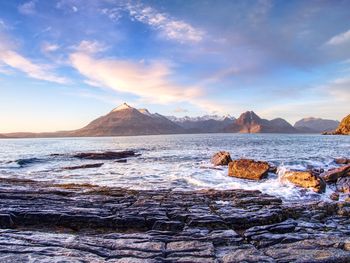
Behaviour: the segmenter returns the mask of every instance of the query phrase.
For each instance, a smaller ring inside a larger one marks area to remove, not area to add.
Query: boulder
[[[350,164],[350,159],[346,158],[336,158],[335,161],[336,164]]]
[[[314,191],[318,193],[321,193],[325,191],[326,186],[325,182],[321,178],[314,174],[310,171],[288,171],[282,176],[281,180],[283,181],[287,181],[296,185],[297,186],[305,188],[310,188]]]
[[[234,177],[235,177],[254,180],[259,180],[261,179],[268,174],[270,166],[267,162],[260,161],[256,161],[251,159],[240,159],[229,163],[228,175]]]
[[[123,151],[115,152],[111,151],[107,151],[105,152],[93,152],[79,153],[74,155],[73,157],[81,159],[85,159],[102,160],[123,159],[124,158],[138,156],[134,151]]]
[[[350,174],[350,164],[343,166],[338,168],[332,169],[320,175],[326,182],[333,182],[333,183],[337,181],[338,179],[338,178],[346,176],[349,172]]]
[[[350,193],[350,177],[342,177],[338,179],[336,185],[337,189],[339,192]]]
[[[214,154],[211,159],[211,163],[215,165],[215,166],[224,165],[228,165],[232,160],[229,152],[223,151],[221,151]]]

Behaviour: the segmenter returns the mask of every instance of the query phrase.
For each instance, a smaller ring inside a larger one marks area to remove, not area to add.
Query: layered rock
[[[305,188],[309,188],[318,193],[321,193],[325,191],[326,185],[324,181],[321,178],[314,174],[310,171],[286,171],[284,175],[281,177],[281,181],[287,181],[294,184],[294,185]]]
[[[221,151],[213,155],[211,159],[211,163],[215,165],[216,166],[224,165],[228,165],[232,160],[229,152],[223,151]]]
[[[260,180],[269,173],[269,164],[266,162],[260,161],[256,161],[249,159],[239,159],[229,163],[228,175],[231,176],[239,178],[254,180]]]
[[[0,179],[0,262],[81,262],[191,262],[195,263],[238,262],[350,262],[350,241],[349,237],[350,213],[350,203],[301,202],[291,203],[283,203],[280,199],[255,191],[234,190],[218,191],[213,190],[184,192],[167,190],[151,191],[140,191],[84,185],[52,185],[40,182]]]

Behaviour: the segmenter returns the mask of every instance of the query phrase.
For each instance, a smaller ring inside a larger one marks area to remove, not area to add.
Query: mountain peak
[[[131,109],[133,108],[126,103],[124,103],[120,105],[119,106],[112,110],[112,112],[120,111],[122,110]]]
[[[262,119],[252,111],[247,111],[243,113],[242,113],[239,118],[238,121],[244,123],[250,123],[254,121],[259,121]]]
[[[145,115],[149,116],[153,116],[152,115],[147,109],[143,108],[142,109],[138,109],[138,111]]]

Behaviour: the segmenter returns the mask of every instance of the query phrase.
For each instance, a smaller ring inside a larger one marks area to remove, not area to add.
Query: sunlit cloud
[[[4,64],[8,67],[15,69],[24,73],[28,76],[35,79],[43,80],[57,83],[64,84],[68,83],[68,80],[66,78],[58,76],[51,72],[51,68],[49,66],[36,63],[32,62],[30,59],[25,57],[16,51],[12,49],[6,37],[0,34],[0,64]]]
[[[331,45],[339,45],[347,43],[350,43],[350,30],[347,31],[342,33],[341,33],[335,36],[328,40],[326,44]]]
[[[169,79],[172,73],[171,69],[166,63],[158,61],[147,63],[143,61],[135,61],[112,58],[95,58],[93,54],[83,49],[82,51],[73,52],[70,56],[70,60],[73,67],[78,71],[86,78],[86,82],[91,85],[103,88],[108,88],[120,92],[128,93],[136,95],[151,102],[164,103],[183,101],[190,101],[200,96],[201,92],[199,87],[184,86],[174,83]]]

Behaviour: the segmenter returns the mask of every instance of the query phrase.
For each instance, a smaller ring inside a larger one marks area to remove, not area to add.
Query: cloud
[[[120,92],[128,93],[136,95],[150,102],[157,103],[165,103],[183,101],[189,101],[197,97],[201,94],[200,89],[196,87],[181,86],[171,82],[169,79],[171,72],[170,68],[165,64],[160,62],[153,62],[148,64],[144,63],[117,59],[100,59],[94,58],[91,54],[83,52],[75,52],[70,55],[70,60],[73,67],[86,77],[86,82],[91,85],[104,88],[108,88]]]
[[[0,34],[0,64],[4,64],[8,67],[18,70],[24,73],[28,76],[35,79],[43,80],[57,83],[62,84],[68,83],[68,80],[66,78],[60,77],[51,72],[50,66],[45,65],[37,64],[28,59],[12,49],[10,44],[5,36]]]
[[[53,52],[57,51],[60,47],[60,46],[56,44],[53,44],[46,42],[41,45],[41,50],[42,52],[47,54]]]
[[[326,42],[327,45],[339,45],[347,43],[350,43],[350,30],[347,31],[342,33],[341,33],[333,37]]]
[[[177,108],[173,111],[176,113],[185,113],[190,112],[188,110],[180,107]]]
[[[22,14],[27,15],[31,15],[36,13],[35,7],[36,5],[36,1],[32,0],[32,1],[27,2],[18,6],[18,11]]]
[[[333,96],[337,99],[341,101],[348,102],[350,101],[350,77],[345,77],[341,78],[338,78],[329,82],[326,86],[323,87],[329,94]]]
[[[94,54],[102,52],[108,49],[109,48],[105,45],[97,41],[92,41],[84,40],[80,42],[79,45],[72,47],[77,51],[92,54]]]
[[[181,43],[190,42],[198,42],[202,40],[204,36],[204,32],[201,30],[195,28],[189,24],[183,21],[175,19],[164,13],[160,13],[156,10],[150,7],[145,6],[141,4],[133,4],[129,3],[126,7],[129,12],[130,16],[134,19],[138,21],[148,25],[155,29],[160,31],[165,37],[171,40],[175,40]]]

